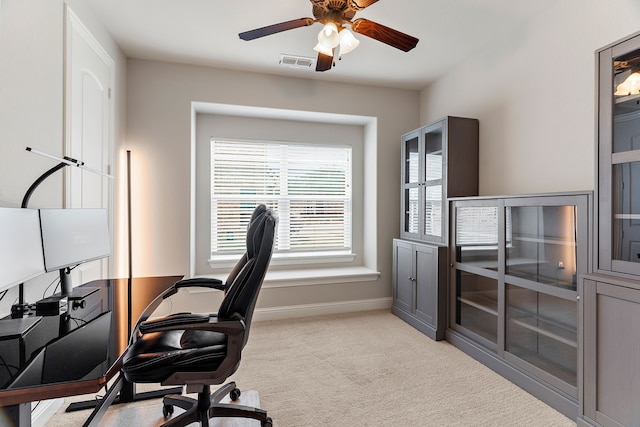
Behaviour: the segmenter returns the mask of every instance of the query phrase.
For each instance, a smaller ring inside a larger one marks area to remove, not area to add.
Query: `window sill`
[[[270,288],[280,288],[322,285],[345,283],[374,281],[379,278],[380,273],[366,267],[346,267],[342,268],[303,269],[280,271],[268,271],[263,284],[263,289]],[[226,277],[226,275],[214,275],[198,276],[201,277],[214,277],[224,281]],[[201,288],[191,288],[190,293],[207,292]]]
[[[330,254],[326,254],[319,256],[318,253],[298,253],[294,254],[280,253],[274,254],[270,262],[271,266],[289,266],[299,264],[324,264],[329,265],[339,263],[344,263],[351,262],[355,259],[356,254],[349,252],[341,252],[337,251]],[[208,261],[210,267],[218,271],[221,269],[227,270],[233,267],[238,260],[238,254],[227,256],[219,256]]]

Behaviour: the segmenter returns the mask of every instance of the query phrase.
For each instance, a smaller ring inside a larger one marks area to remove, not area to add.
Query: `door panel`
[[[66,155],[82,161],[89,168],[105,173],[110,173],[113,147],[112,138],[112,112],[110,90],[114,73],[114,63],[73,12],[67,6],[66,13],[67,26],[66,43],[66,75],[67,89],[65,101],[66,131]],[[112,181],[104,176],[83,169],[70,167],[66,172],[66,208],[107,208],[112,219]],[[74,270],[73,281],[74,285],[109,276],[109,261],[106,259],[83,264]]]

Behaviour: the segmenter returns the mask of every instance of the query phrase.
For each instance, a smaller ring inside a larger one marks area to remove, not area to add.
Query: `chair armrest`
[[[194,286],[201,287],[205,287],[212,288],[220,290],[225,290],[226,286],[220,279],[210,278],[193,278],[181,280],[175,283],[175,288],[190,287]]]
[[[208,322],[211,315],[210,314],[196,313],[176,313],[160,318],[144,321],[139,324],[139,331],[143,334],[160,330],[157,328],[186,325],[196,323]]]
[[[165,299],[177,293],[178,289],[182,288],[193,287],[202,287],[211,288],[224,291],[226,289],[226,285],[221,280],[213,278],[192,278],[178,281],[168,290],[162,295],[162,298]]]
[[[243,319],[220,319],[215,315],[194,313],[179,313],[158,319],[143,322],[139,326],[139,332],[143,334],[174,330],[185,330],[189,329],[211,331],[223,333],[227,335],[237,335],[243,333],[245,329],[245,324]]]

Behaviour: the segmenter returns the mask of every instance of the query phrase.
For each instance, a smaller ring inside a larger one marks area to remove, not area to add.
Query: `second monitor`
[[[111,252],[110,236],[106,209],[40,209],[40,221],[45,270],[49,272],[60,271],[61,289],[62,295],[74,299],[73,289],[69,272],[72,268],[80,264],[110,256]]]

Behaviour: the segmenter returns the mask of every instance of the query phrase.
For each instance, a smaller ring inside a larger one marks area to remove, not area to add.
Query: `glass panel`
[[[510,214],[506,219],[511,223],[506,232],[511,233],[506,250],[506,274],[550,285],[576,290],[576,262],[577,258],[576,235],[576,206],[521,206],[510,208]]]
[[[442,203],[442,185],[438,185],[434,186],[425,186],[425,234],[433,236],[441,237],[442,233],[442,212],[443,208]]]
[[[405,190],[405,232],[412,233],[418,233],[419,222],[418,201],[419,194],[418,192],[418,188],[410,188]]]
[[[425,134],[425,177],[426,181],[442,180],[443,175],[443,161],[442,138],[442,132],[431,132]]]
[[[640,262],[640,198],[637,193],[640,186],[640,161],[613,165],[613,259],[634,262]]]
[[[494,206],[462,206],[456,208],[456,257],[457,262],[471,263],[486,269],[497,270],[498,266],[498,208]]]
[[[456,323],[461,326],[481,336],[494,343],[497,343],[497,320],[498,310],[497,306],[498,282],[493,279],[457,270],[456,273],[456,286],[457,298]]]
[[[419,183],[419,150],[418,137],[416,137],[405,141],[405,183]]]
[[[614,102],[613,112],[614,116],[613,121],[613,152],[620,152],[640,149],[640,132],[638,131],[640,123],[640,103],[637,102],[640,100],[640,50],[636,50],[628,54],[614,59],[613,104]]]
[[[506,335],[506,350],[512,354],[570,384],[576,387],[577,357],[577,303],[512,285],[507,285],[507,312]]]

